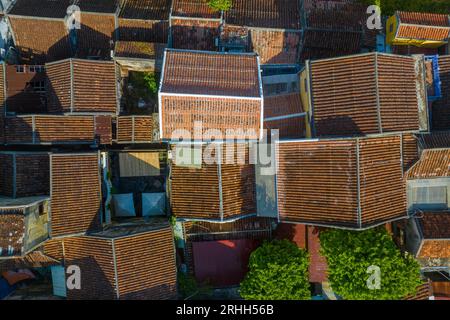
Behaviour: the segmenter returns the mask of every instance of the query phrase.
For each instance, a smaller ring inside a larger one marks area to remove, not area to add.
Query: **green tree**
[[[328,277],[334,291],[345,299],[356,300],[397,300],[416,292],[416,288],[421,284],[419,263],[410,254],[402,254],[395,244],[385,228],[380,227],[364,231],[329,230],[321,232],[320,237],[322,253],[327,258],[328,268]],[[379,289],[375,288],[370,278],[374,274],[368,271],[372,265],[380,268]]]
[[[232,6],[232,0],[208,0],[208,4],[210,8],[216,11],[228,11]]]
[[[309,288],[308,275],[308,267],[309,261],[307,252],[299,248],[293,243],[287,240],[275,240],[271,242],[266,242],[251,254],[249,264],[249,271],[244,280],[241,284],[240,293],[243,298],[250,300],[301,300],[310,299],[311,295]]]
[[[388,16],[394,14],[396,10],[405,11],[420,12],[439,13],[448,14],[450,6],[450,0],[359,0],[359,2],[369,5],[374,4],[380,5],[383,15]]]

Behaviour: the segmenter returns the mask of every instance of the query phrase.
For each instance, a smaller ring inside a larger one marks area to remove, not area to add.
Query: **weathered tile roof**
[[[19,269],[30,268],[40,268],[52,266],[59,265],[59,261],[52,258],[44,254],[42,250],[40,249],[35,251],[31,252],[23,257],[0,260],[0,273],[4,271]]]
[[[407,179],[427,179],[445,177],[450,177],[450,147],[445,149],[427,149],[423,151],[420,160],[413,166],[408,171],[406,175]]]
[[[171,227],[166,225],[157,229],[119,236],[106,236],[101,233],[87,236],[68,238],[63,239],[65,264],[75,264],[80,267],[83,275],[82,280],[82,289],[68,291],[68,299],[158,299],[175,299],[177,295],[176,282],[176,266],[172,232]]]
[[[424,239],[450,239],[450,212],[427,212],[422,214],[418,217],[416,219],[418,222],[422,232]]]
[[[417,135],[418,139],[418,144],[421,149],[445,148],[450,148],[450,131],[435,131],[437,132],[425,133]]]
[[[241,164],[236,163],[232,164],[226,164],[225,153],[228,149],[221,145],[222,163],[220,166],[216,163],[208,164],[203,159],[201,168],[192,168],[173,163],[171,171],[172,180],[171,183],[171,202],[173,214],[180,218],[193,219],[206,219],[220,221],[252,214],[256,214],[255,179],[254,165],[249,164],[249,148],[242,145],[235,145],[234,150],[235,160],[238,154],[245,156],[245,163]],[[207,153],[205,147],[203,156]],[[217,154],[214,150],[213,154]]]
[[[92,153],[52,154],[51,157],[51,213],[51,233],[52,237],[84,233],[90,231],[97,230],[101,227],[100,220],[101,192],[100,184],[99,153],[90,152]]]
[[[67,8],[71,5],[76,5],[80,7],[81,11],[88,12],[104,13],[115,14],[119,4],[119,0],[57,0],[59,1],[51,0],[17,0],[9,10],[8,15],[17,15],[34,17],[53,18],[64,18],[67,13]]]
[[[397,32],[397,38],[405,38],[433,40],[441,41],[450,39],[450,24],[449,15],[412,12],[404,12],[400,11],[396,13],[400,23]]]
[[[94,57],[106,60],[110,60],[110,52],[113,48],[111,45],[116,27],[115,24],[115,16],[113,15],[98,14],[92,13],[85,13],[81,12],[81,29],[77,31],[77,43],[75,57],[82,58]]]
[[[137,41],[117,41],[115,44],[115,57],[123,57],[141,59],[150,59],[154,60],[158,59],[162,59],[164,50],[166,48],[166,44],[162,43],[141,42]]]
[[[354,32],[328,31],[316,30],[309,29],[304,31],[304,34],[300,59],[302,61],[309,59],[314,59],[329,58],[359,53],[361,45],[362,37],[360,33]]]
[[[116,113],[117,109],[117,91],[115,62],[111,61],[104,61],[73,59],[69,59],[47,64],[46,67],[49,85],[48,86],[48,107],[50,112],[99,112]]]
[[[167,50],[166,54],[161,92],[168,93],[202,95],[217,95],[239,97],[260,97],[260,91],[259,70],[256,55],[246,54],[229,54],[189,51]]]
[[[26,116],[9,117],[4,119],[5,129],[4,141],[8,144],[25,144],[29,145],[38,144],[52,144],[56,145],[73,144],[93,144],[97,143],[106,144],[111,144],[112,132],[111,116],[93,115],[74,116],[56,115],[30,115]]]
[[[220,21],[211,20],[179,19],[173,18],[171,21],[171,26],[172,48],[180,49],[210,51],[217,51],[218,47],[216,45],[216,39],[219,35]]]
[[[272,96],[265,96],[264,101],[264,117],[266,121],[269,118],[280,117],[298,114],[303,112],[302,106],[299,92]],[[267,121],[263,122],[266,129],[278,129],[279,131],[280,138],[301,138],[305,137],[305,121],[304,117],[297,117],[282,119]]]
[[[250,34],[251,46],[254,52],[258,53],[262,64],[297,64],[299,59],[299,47],[301,43],[301,34],[298,32],[283,31],[273,30],[251,29]]]
[[[277,181],[277,187],[278,210],[281,221],[330,226],[343,226],[356,229],[368,227],[394,219],[406,217],[406,196],[401,155],[401,135],[354,139],[350,138],[333,140],[310,141],[306,140],[283,142],[278,143],[276,156],[278,168]]]
[[[366,12],[367,6],[357,3],[351,0],[336,1],[320,0],[305,0],[303,6],[304,19],[305,23],[304,28],[307,29],[336,30],[343,31],[352,31],[361,32],[363,23],[367,18]]]
[[[23,63],[34,64],[42,64],[49,61],[53,61],[66,58],[71,55],[71,48],[69,43],[68,32],[63,20],[57,20],[35,19],[9,16],[9,19],[16,43],[16,46],[20,53]],[[46,30],[46,33],[33,32],[31,30]]]
[[[260,90],[261,86],[257,56],[252,54],[231,54],[203,52],[166,50],[162,76],[163,78],[160,90],[160,110],[162,131],[161,135],[163,139],[168,139],[176,129],[184,129],[192,133],[196,121],[201,121],[204,129],[214,129],[221,130],[225,134],[225,129],[237,129],[246,130],[250,129],[254,131],[249,139],[254,139],[259,136],[261,127],[262,100]]]
[[[172,16],[179,17],[205,18],[215,19],[219,19],[221,15],[220,12],[216,12],[211,9],[208,5],[206,0],[173,0],[172,11]]]
[[[125,19],[120,18],[119,21],[119,26],[118,37],[120,41],[131,41],[146,42],[167,43],[168,39],[169,29],[169,23],[166,21],[153,21],[147,20]]]
[[[225,20],[227,24],[240,26],[283,29],[291,29],[300,30],[300,21],[299,2],[290,0],[234,0],[231,9],[225,13]]]
[[[49,178],[49,157],[47,153],[38,153],[6,152],[4,153],[0,153],[0,195],[15,198],[40,196],[49,195],[50,191]]]
[[[340,136],[362,134],[419,130],[421,124],[420,119],[426,116],[426,111],[418,111],[424,104],[424,86],[422,74],[415,69],[416,62],[414,57],[398,56],[374,53],[332,59],[311,61],[311,86],[314,116],[314,123],[317,136],[326,136],[333,135]],[[422,85],[422,92],[417,90],[417,85]]]
[[[117,117],[117,143],[147,143],[154,142],[154,138],[153,133],[155,124],[152,116],[121,116]]]
[[[148,20],[168,20],[170,11],[171,4],[171,0],[125,0],[118,18]]]
[[[445,56],[439,56],[439,70],[441,85],[442,98],[434,102],[432,108],[432,124],[433,130],[450,130],[450,54]]]
[[[74,0],[61,0],[57,1],[51,0],[17,0],[14,4],[9,10],[8,14],[11,15],[34,16],[35,17],[58,18],[62,18],[66,16],[67,10],[68,7],[73,4]]]

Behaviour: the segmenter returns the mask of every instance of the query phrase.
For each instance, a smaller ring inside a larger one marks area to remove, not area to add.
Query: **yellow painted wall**
[[[394,42],[398,27],[398,20],[396,15],[392,15],[387,21],[386,24],[386,43],[390,45],[391,45],[395,44],[392,42]]]
[[[310,99],[310,86],[309,71],[308,67],[305,67],[302,72],[301,71],[299,76],[300,80],[300,92],[301,100],[304,112],[306,112],[308,116],[304,117],[306,132],[306,137],[308,138],[312,138],[311,125],[309,122],[311,112]]]

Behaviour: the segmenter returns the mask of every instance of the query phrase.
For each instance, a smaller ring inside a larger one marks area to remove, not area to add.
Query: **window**
[[[27,83],[27,87],[31,88],[33,92],[40,93],[44,93],[46,92],[45,87],[45,81],[32,81]]]
[[[447,201],[447,186],[434,186],[432,187],[417,187],[413,189],[412,200],[413,208],[416,209],[426,210],[429,209],[435,209],[444,210],[448,208]]]
[[[25,67],[23,65],[19,65],[17,66],[16,67],[16,72],[19,73],[25,73]]]
[[[29,66],[29,71],[32,73],[40,73],[44,71],[44,67],[42,66]]]
[[[394,29],[394,25],[392,22],[389,26],[389,32],[392,33]]]

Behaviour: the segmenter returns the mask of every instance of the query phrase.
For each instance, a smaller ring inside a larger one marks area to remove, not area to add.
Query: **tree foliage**
[[[232,6],[232,0],[208,0],[208,4],[210,8],[216,11],[228,11]]]
[[[244,298],[250,300],[301,300],[310,299],[311,295],[309,288],[308,275],[308,267],[309,261],[307,252],[299,248],[293,243],[287,240],[273,240],[275,241],[265,243],[251,254],[249,264],[249,271],[241,285],[240,295]]]
[[[396,246],[386,229],[381,227],[363,231],[329,230],[320,233],[322,253],[327,258],[329,280],[334,291],[345,299],[358,300],[398,300],[416,292],[416,288],[421,284],[419,263],[411,255],[402,253]],[[368,282],[371,275],[368,271],[369,266],[378,266],[380,270],[380,289],[369,289]]]
[[[397,10],[404,11],[420,12],[439,13],[448,14],[450,6],[450,0],[359,0],[361,3],[369,5],[376,4],[380,6],[383,15],[388,16],[393,15]]]

